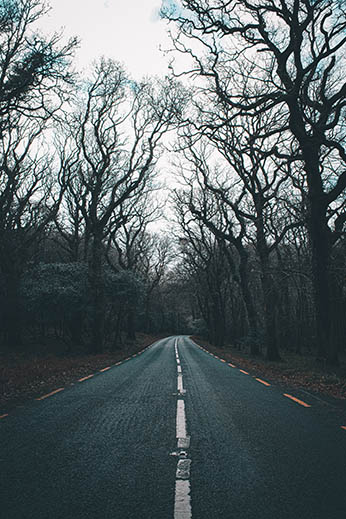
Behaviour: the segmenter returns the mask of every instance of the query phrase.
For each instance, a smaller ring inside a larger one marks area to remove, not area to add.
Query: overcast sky
[[[164,48],[169,47],[169,40],[166,32],[167,28],[167,23],[159,18],[159,12],[161,5],[161,0],[48,0],[52,8],[48,16],[44,20],[44,27],[49,31],[64,28],[64,35],[69,36],[75,35],[81,38],[81,47],[77,53],[76,65],[79,69],[88,67],[92,61],[102,55],[116,59],[124,63],[127,70],[134,79],[139,79],[146,75],[161,75],[167,72],[167,58],[164,58],[159,50],[160,45]]]
[[[167,6],[175,5],[175,0],[49,0],[51,12],[41,20],[45,32],[50,33],[63,28],[65,37],[77,36],[81,39],[80,47],[76,54],[75,64],[78,70],[88,69],[94,60],[101,56],[110,57],[122,62],[130,76],[135,80],[139,80],[146,76],[157,75],[161,76],[168,73],[168,57],[164,57],[159,47],[166,49],[172,47],[167,32],[167,22],[160,19],[159,14],[162,2]],[[159,160],[160,178],[167,186],[173,182],[168,173],[171,168],[166,154]],[[159,221],[152,225],[155,231],[164,228],[168,223]],[[161,191],[162,197],[165,191]]]

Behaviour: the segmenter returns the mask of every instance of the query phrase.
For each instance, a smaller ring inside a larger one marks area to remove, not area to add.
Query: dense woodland
[[[161,12],[172,30],[170,76],[134,82],[119,63],[106,58],[99,59],[86,78],[73,69],[73,56],[78,40],[66,41],[62,33],[44,36],[36,30],[36,23],[46,15],[47,6],[40,0],[0,0],[0,340],[3,351],[32,350],[39,344],[61,344],[65,352],[99,352],[120,348],[124,340],[134,340],[136,332],[199,334],[221,348],[230,343],[272,360],[280,359],[280,351],[307,352],[334,365],[345,350],[346,324],[346,80],[346,9],[340,0],[182,0]],[[164,199],[158,160],[164,154],[170,162],[169,199]],[[166,215],[164,227],[155,223]]]

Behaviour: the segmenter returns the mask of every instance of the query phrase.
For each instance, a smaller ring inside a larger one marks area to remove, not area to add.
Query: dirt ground
[[[115,351],[96,355],[84,355],[46,354],[42,353],[30,354],[23,352],[18,352],[10,354],[0,354],[0,415],[30,399],[37,398],[58,388],[66,386],[75,382],[79,379],[122,360],[144,348],[160,338],[159,337],[142,334],[137,334],[136,341],[126,344],[122,348]]]
[[[278,382],[294,388],[303,388],[312,392],[321,394],[341,400],[346,400],[346,358],[341,355],[339,367],[332,367],[318,361],[311,355],[299,355],[283,351],[279,353],[282,357],[282,362],[270,362],[260,357],[256,358],[229,345],[222,349],[216,348],[205,341],[197,337],[192,337],[195,341],[216,355],[234,364],[238,367],[247,371],[252,375],[264,378],[269,382]]]

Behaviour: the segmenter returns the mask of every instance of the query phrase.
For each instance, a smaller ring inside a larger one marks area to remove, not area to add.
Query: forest
[[[59,344],[66,353],[117,351],[126,340],[134,340],[137,333],[199,335],[221,349],[230,344],[271,361],[280,360],[282,351],[308,354],[335,366],[345,352],[346,322],[346,82],[346,8],[341,0],[185,0],[166,3],[161,13],[171,31],[170,75],[135,82],[120,63],[106,57],[93,64],[87,76],[75,70],[74,55],[78,39],[65,40],[64,34],[43,35],[35,27],[47,14],[48,6],[41,0],[0,0],[0,347],[3,352],[33,351],[37,344]],[[160,172],[161,160],[167,160],[169,174]]]

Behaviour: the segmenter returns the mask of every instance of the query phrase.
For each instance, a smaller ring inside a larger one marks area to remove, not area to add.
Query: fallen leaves
[[[62,386],[66,386],[85,376],[100,370],[106,366],[112,365],[128,356],[141,350],[156,340],[156,337],[142,334],[138,334],[136,341],[119,350],[98,355],[55,356],[57,355],[25,357],[21,354],[6,356],[0,356],[0,411],[7,410],[29,399],[34,398]]]
[[[216,348],[207,342],[198,338],[194,338],[195,342],[205,347],[209,351],[242,369],[248,371],[252,376],[264,378],[271,381],[276,381],[295,388],[303,388],[317,393],[324,394],[339,399],[346,399],[346,364],[343,358],[340,367],[336,368],[318,364],[312,355],[299,355],[288,352],[280,352],[283,358],[283,362],[269,362],[262,358],[255,358],[230,346],[225,347],[224,349]]]

